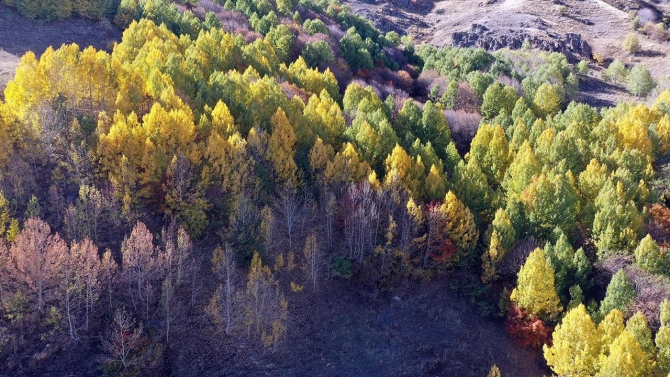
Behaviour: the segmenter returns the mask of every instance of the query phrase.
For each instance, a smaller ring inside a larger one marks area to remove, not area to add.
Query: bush
[[[629,54],[635,54],[639,52],[641,50],[641,46],[639,40],[635,34],[628,34],[625,39],[622,45],[623,50]]]
[[[652,78],[648,70],[644,66],[640,65],[635,65],[630,71],[628,75],[627,82],[627,90],[633,94],[639,97],[640,96],[646,97],[656,86],[656,84]]]
[[[530,315],[526,310],[515,305],[510,305],[505,323],[505,330],[513,339],[519,345],[530,348],[539,349],[549,341],[553,329],[547,325],[535,315]]]
[[[557,13],[561,16],[565,16],[567,13],[567,7],[564,5],[560,5],[556,7],[556,9]]]
[[[656,24],[652,23],[648,23],[643,27],[642,32],[648,36],[660,42],[663,42],[668,40],[667,28],[666,28],[665,24],[661,23]]]

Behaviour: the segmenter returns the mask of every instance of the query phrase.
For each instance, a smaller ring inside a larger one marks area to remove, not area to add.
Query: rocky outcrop
[[[584,40],[580,34],[569,33],[562,36],[550,33],[546,33],[546,38],[535,35],[528,34],[520,30],[496,31],[495,32],[480,24],[473,24],[469,30],[464,32],[457,32],[452,34],[452,46],[457,47],[471,47],[482,48],[491,51],[499,50],[503,48],[518,49],[522,47],[524,41],[528,40],[532,47],[545,51],[558,52],[565,54],[572,62],[577,61],[581,58],[590,58],[592,53],[591,46]]]

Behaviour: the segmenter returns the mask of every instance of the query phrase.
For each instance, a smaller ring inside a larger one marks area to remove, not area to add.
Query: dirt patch
[[[93,21],[80,18],[70,18],[66,20],[47,22],[30,20],[22,16],[12,9],[4,5],[0,5],[0,92],[3,92],[7,82],[13,78],[14,72],[20,61],[20,57],[28,51],[34,51],[38,57],[50,46],[57,48],[64,44],[77,43],[82,49],[89,46],[93,46],[98,49],[111,50],[113,42],[121,40],[122,31],[107,20],[99,21]],[[0,93],[0,98],[4,97]]]

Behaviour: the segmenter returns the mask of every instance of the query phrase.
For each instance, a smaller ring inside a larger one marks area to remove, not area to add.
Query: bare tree
[[[170,329],[179,312],[179,303],[176,297],[176,292],[188,275],[193,275],[191,269],[186,268],[192,264],[188,262],[192,249],[192,243],[187,233],[181,226],[177,228],[176,220],[173,219],[168,226],[163,228],[162,234],[163,246],[163,252],[158,255],[161,259],[160,264],[163,270],[162,292],[161,301],[165,316],[166,332],[166,341],[169,341]]]
[[[25,223],[24,228],[19,234],[10,249],[10,253],[14,269],[14,281],[24,286],[26,290],[35,296],[34,298],[38,312],[43,314],[46,301],[51,298],[52,294],[58,283],[58,274],[64,257],[68,252],[67,244],[56,234],[52,235],[50,227],[40,219],[31,218]]]
[[[220,284],[208,307],[208,312],[225,332],[228,336],[236,324],[239,317],[240,289],[241,280],[236,268],[234,251],[230,245],[227,244],[223,247],[219,246],[214,250],[212,260],[214,273],[219,277]]]
[[[334,238],[333,233],[335,220],[338,212],[337,200],[332,192],[328,194],[327,201],[325,207],[325,226],[327,241],[328,248],[331,249],[333,248],[333,240]]]
[[[63,312],[68,325],[70,339],[78,339],[78,330],[82,327],[88,329],[90,316],[93,306],[99,295],[99,283],[100,261],[98,257],[98,249],[90,240],[86,239],[80,243],[74,243],[66,254],[62,265],[60,291]]]
[[[316,234],[313,233],[307,237],[303,252],[305,259],[304,269],[312,283],[313,292],[317,290],[317,282],[321,274],[322,262],[322,253],[316,239]]]
[[[359,263],[369,254],[373,251],[377,242],[377,234],[380,224],[380,208],[376,200],[374,191],[368,182],[366,181],[359,184],[354,184],[350,186],[343,199],[343,205],[342,212],[344,219],[344,233],[349,251],[349,257],[353,259],[358,259]]]
[[[153,244],[153,236],[146,226],[141,222],[137,222],[130,236],[124,239],[122,246],[122,267],[121,278],[126,286],[130,300],[135,310],[137,310],[143,305],[146,319],[148,320],[149,316],[149,310],[152,305],[154,297],[153,287],[156,281],[161,282],[162,268],[162,261],[159,257],[159,250]]]
[[[289,245],[288,252],[293,251],[293,241],[295,234],[295,227],[302,214],[302,204],[299,196],[292,190],[285,189],[281,192],[276,207],[276,209],[280,216],[281,222],[287,233]]]
[[[261,230],[263,234],[264,239],[265,251],[265,256],[271,256],[271,247],[275,244],[276,232],[276,220],[271,208],[266,205],[261,211]]]
[[[249,270],[245,300],[245,308],[247,329],[249,337],[253,329],[255,334],[260,335],[262,342],[267,346],[271,346],[275,347],[286,331],[286,327],[288,308],[288,303],[279,288],[278,283],[268,266],[263,266],[259,254],[255,253]]]
[[[108,338],[102,338],[102,349],[107,355],[105,362],[118,365],[126,372],[130,367],[138,364],[141,360],[138,354],[138,350],[143,331],[141,327],[138,327],[129,313],[124,309],[117,309],[115,313]]]
[[[100,276],[99,280],[106,293],[108,304],[109,314],[113,315],[113,296],[116,286],[116,282],[118,275],[118,266],[116,262],[113,258],[110,250],[108,248],[104,253],[102,258],[100,270]]]

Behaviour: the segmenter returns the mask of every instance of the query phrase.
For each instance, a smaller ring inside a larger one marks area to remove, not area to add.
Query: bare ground
[[[351,282],[336,280],[322,287],[321,294],[301,293],[306,299],[293,300],[287,338],[276,353],[261,354],[247,349],[243,342],[234,345],[209,343],[204,338],[181,338],[182,342],[191,346],[176,346],[180,351],[180,366],[170,371],[175,375],[224,376],[238,375],[269,376],[465,376],[481,377],[486,375],[493,364],[498,365],[504,375],[523,377],[550,375],[540,352],[521,348],[512,342],[503,329],[502,320],[481,318],[472,304],[449,288],[451,279],[443,277],[427,283],[407,282],[385,293],[375,293],[353,286]]]

